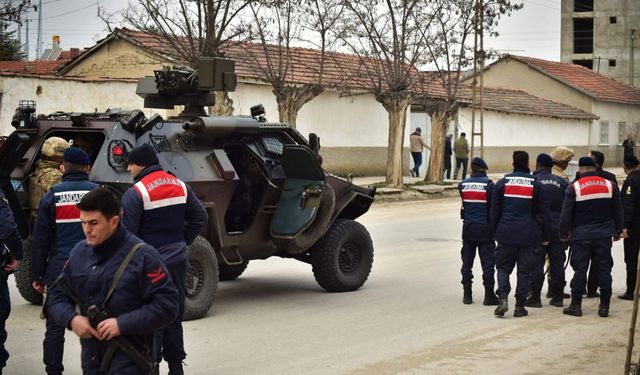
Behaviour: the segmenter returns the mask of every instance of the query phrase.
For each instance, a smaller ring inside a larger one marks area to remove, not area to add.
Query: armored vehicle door
[[[13,212],[21,234],[25,237],[28,232],[28,225],[27,218],[22,216],[19,202],[16,196],[15,190],[24,190],[23,181],[11,181],[11,174],[19,163],[21,163],[32,142],[31,137],[25,132],[21,132],[15,131],[9,137],[0,144],[0,186],[8,200]]]
[[[312,224],[320,208],[323,191],[329,188],[325,181],[325,176],[319,165],[317,158],[309,148],[303,145],[288,144],[283,147],[282,164],[286,177],[282,192],[270,226],[271,236],[277,239],[290,239],[296,237]]]

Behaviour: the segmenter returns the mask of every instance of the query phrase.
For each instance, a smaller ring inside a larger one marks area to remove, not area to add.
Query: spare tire
[[[43,296],[32,287],[31,272],[31,258],[32,250],[31,248],[32,240],[30,235],[24,242],[23,247],[23,258],[20,263],[14,274],[16,285],[21,296],[29,303],[37,305],[42,305],[43,301]]]
[[[335,193],[331,185],[327,183],[322,187],[322,194],[318,210],[312,223],[303,231],[297,236],[291,239],[273,238],[274,244],[280,249],[290,254],[299,254],[304,252],[314,245],[322,235],[330,222],[332,217],[335,205]]]
[[[188,263],[187,267],[185,305],[185,311],[183,317],[184,321],[199,319],[206,316],[214,301],[218,284],[218,270],[217,259],[213,249],[209,242],[199,235],[187,249],[187,259]]]

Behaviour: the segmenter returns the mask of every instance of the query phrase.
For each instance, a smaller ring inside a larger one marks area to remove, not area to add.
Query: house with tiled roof
[[[133,30],[117,29],[92,47],[61,65],[54,71],[38,75],[0,70],[0,90],[10,107],[3,106],[0,111],[0,134],[10,131],[10,118],[19,99],[36,100],[39,114],[57,111],[101,111],[111,107],[142,108],[142,100],[134,94],[136,78],[152,75],[153,71],[168,65],[180,65],[185,63],[169,46],[156,36]],[[374,97],[357,92],[357,77],[350,75],[360,63],[357,56],[341,53],[329,53],[324,81],[328,87],[323,93],[306,104],[298,114],[298,130],[304,134],[315,132],[322,138],[324,166],[332,172],[372,175],[383,175],[386,169],[388,129],[388,114]],[[495,150],[518,147],[537,138],[538,142],[531,145],[546,149],[554,143],[551,136],[541,140],[540,134],[553,134],[561,129],[569,136],[577,137],[577,142],[586,142],[589,125],[595,117],[591,112],[516,90],[488,90],[485,94],[485,146],[489,156]],[[235,60],[238,83],[236,91],[230,94],[236,114],[248,115],[251,105],[264,104],[269,120],[278,120],[277,105],[271,87],[252,65],[252,59],[259,58],[261,45],[229,43],[223,49],[226,56]],[[311,49],[296,48],[292,50],[293,63],[287,79],[298,84],[314,82],[319,52]],[[469,131],[466,127],[469,122],[471,101],[469,87],[464,87],[459,96],[460,111],[456,120],[452,122],[452,130]],[[417,125],[427,130],[423,133],[429,137],[429,118],[422,110],[419,99],[408,113],[405,141]],[[493,171],[508,167],[508,163],[501,167],[503,154],[496,153]],[[147,116],[158,113],[165,117],[171,113],[163,110],[145,109]],[[434,83],[432,97],[437,99],[443,89]],[[406,151],[405,166],[408,174],[410,153]]]
[[[555,62],[529,57],[507,55],[486,67],[483,78],[485,87],[521,90],[535,96],[570,106],[595,115],[590,124],[586,141],[568,137],[558,132],[556,143],[577,148],[582,155],[590,149],[598,149],[605,153],[609,165],[620,165],[622,154],[621,143],[630,134],[638,140],[640,133],[640,89],[597,73],[592,70],[576,64]]]

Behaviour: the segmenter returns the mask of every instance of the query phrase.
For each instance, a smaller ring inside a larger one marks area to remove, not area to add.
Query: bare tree
[[[323,80],[327,59],[327,51],[333,44],[334,39],[329,34],[339,20],[343,9],[337,0],[306,0],[302,2],[290,0],[266,0],[252,3],[249,8],[253,17],[253,25],[250,34],[250,40],[256,44],[245,46],[244,60],[258,76],[272,86],[278,107],[279,121],[295,127],[299,110],[308,102],[323,92],[325,88]],[[302,50],[293,46],[302,42],[317,47],[313,50]]]
[[[425,178],[426,182],[443,183],[444,142],[446,130],[450,122],[456,115],[461,96],[468,96],[469,90],[460,86],[461,73],[472,64],[474,58],[473,47],[470,42],[475,29],[479,27],[482,19],[482,27],[487,33],[496,35],[494,31],[501,16],[521,8],[522,4],[514,4],[509,0],[432,0],[433,22],[420,30],[427,47],[426,60],[436,68],[435,74],[422,74],[418,93],[432,119],[431,124],[431,156]],[[481,18],[478,9],[482,9],[484,14]]]
[[[211,57],[224,56],[223,46],[244,33],[246,28],[239,15],[253,0],[137,0],[127,8],[119,12],[119,17],[99,9],[99,15],[111,31],[113,22],[121,22],[135,29],[156,35],[164,41],[177,59],[196,69],[199,57]],[[216,96],[216,104],[212,109],[213,113],[224,114],[230,114],[234,111],[230,100],[226,94],[219,92]]]
[[[4,26],[10,23],[14,23],[22,24],[22,18],[27,11],[29,11],[29,8],[37,9],[36,5],[32,7],[31,0],[5,0],[0,5],[0,23]]]
[[[357,92],[372,94],[388,113],[388,123],[389,127],[386,186],[402,187],[402,168],[404,136],[407,110],[414,100],[413,93],[417,75],[416,67],[420,62],[425,52],[425,44],[421,32],[421,27],[426,27],[432,20],[428,9],[428,2],[423,0],[347,0],[345,4],[347,11],[345,18],[346,26],[343,41],[358,58],[359,64],[351,68],[349,75],[349,85]]]

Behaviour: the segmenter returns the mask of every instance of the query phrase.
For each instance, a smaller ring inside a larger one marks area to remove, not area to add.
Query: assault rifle
[[[105,355],[101,364],[101,371],[107,371],[111,357],[116,349],[120,349],[123,353],[129,357],[134,363],[148,374],[153,374],[155,365],[148,357],[143,354],[125,337],[121,336],[117,336],[109,340],[111,346],[105,351]],[[59,288],[78,305],[82,314],[88,318],[92,327],[97,329],[99,323],[111,317],[106,310],[99,306],[95,305],[89,305],[83,301],[75,292],[67,282],[65,278],[61,276],[56,281],[55,285]]]

